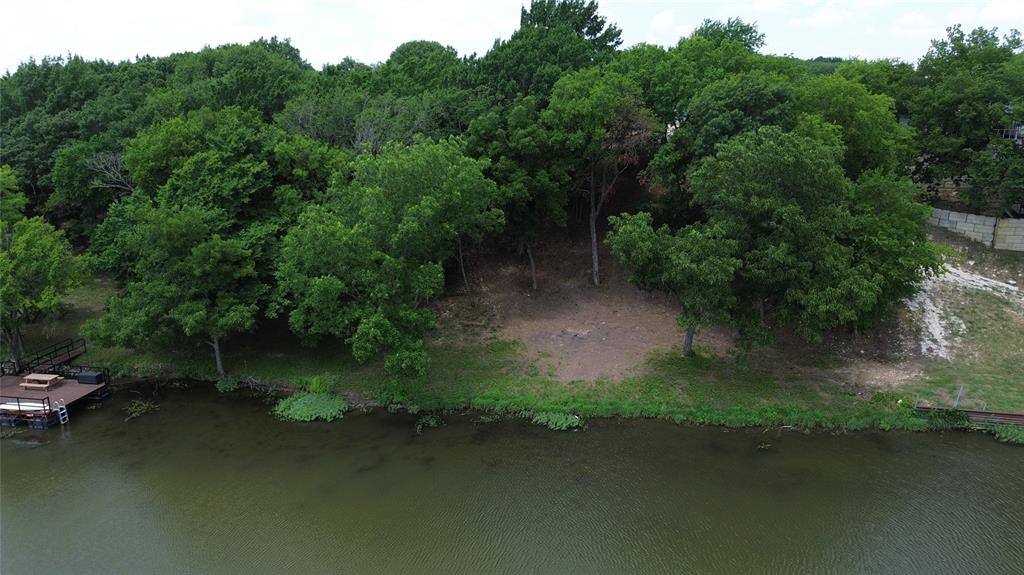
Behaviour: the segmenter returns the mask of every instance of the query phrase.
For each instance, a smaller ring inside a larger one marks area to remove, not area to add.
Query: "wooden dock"
[[[24,376],[10,375],[0,376],[0,425],[5,426],[27,425],[36,428],[46,428],[60,423],[59,406],[70,408],[76,404],[106,398],[109,394],[106,382],[95,384],[81,383],[74,379],[65,379],[59,384],[47,390],[24,389],[20,385]]]

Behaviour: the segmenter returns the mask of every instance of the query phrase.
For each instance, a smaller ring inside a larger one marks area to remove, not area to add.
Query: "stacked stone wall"
[[[931,224],[944,228],[976,241],[997,249],[1016,251],[1024,251],[1024,219],[999,218],[963,213],[933,207],[931,218]]]
[[[995,227],[993,247],[1000,249],[1016,251],[1024,251],[1024,219],[999,219]]]

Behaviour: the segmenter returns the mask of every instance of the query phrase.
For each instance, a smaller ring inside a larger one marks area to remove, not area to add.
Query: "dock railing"
[[[41,398],[33,398],[11,395],[0,395],[0,426],[13,426],[25,425],[36,428],[45,428],[52,425],[52,420],[57,414],[48,397]]]
[[[49,367],[65,363],[86,352],[87,348],[85,338],[71,339],[69,338],[41,350],[35,352],[31,355],[24,357],[21,362],[22,371],[33,371],[42,366]]]
[[[50,401],[48,397],[40,398],[32,398],[23,396],[5,395],[0,395],[0,410],[5,414],[13,414],[26,415],[40,412],[47,415],[52,411]]]

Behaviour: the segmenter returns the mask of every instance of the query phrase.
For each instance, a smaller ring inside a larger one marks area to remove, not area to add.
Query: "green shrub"
[[[323,393],[298,393],[278,401],[274,409],[274,414],[281,419],[289,421],[308,422],[316,420],[331,421],[342,418],[344,413],[349,408],[344,398],[336,395]]]
[[[895,409],[900,409],[914,411],[912,398],[909,394],[904,394],[889,390],[874,392],[870,401],[871,403]]]
[[[1024,427],[1003,424],[993,426],[990,431],[1000,442],[1017,445],[1024,445]]]
[[[387,381],[374,392],[374,397],[377,402],[388,407],[395,405],[399,405],[407,401],[408,396],[401,387],[392,381]]]
[[[969,417],[965,412],[955,409],[943,409],[945,410],[929,412],[927,416],[929,429],[938,430],[968,429],[973,426]]]
[[[236,391],[239,387],[241,381],[237,378],[229,376],[225,376],[216,382],[215,387],[219,393],[226,393]]]
[[[336,381],[321,377],[319,374],[314,376],[306,377],[296,379],[293,383],[293,387],[297,390],[303,390],[311,394],[331,394],[336,386]]]
[[[529,417],[533,423],[545,426],[552,430],[561,431],[578,428],[582,425],[583,421],[579,416],[572,414],[557,412],[540,412],[536,413],[526,413],[525,416]]]

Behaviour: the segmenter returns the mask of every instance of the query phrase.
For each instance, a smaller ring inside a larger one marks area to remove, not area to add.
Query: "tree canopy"
[[[24,352],[21,332],[23,324],[43,314],[56,312],[61,307],[64,295],[81,281],[86,269],[86,260],[72,254],[70,245],[62,232],[56,229],[41,217],[24,217],[23,210],[28,201],[17,189],[16,179],[10,166],[1,166],[0,171],[0,329],[16,369],[20,369],[20,361]]]
[[[433,316],[429,302],[450,288],[472,293],[465,255],[484,244],[488,254],[514,250],[529,260],[533,289],[538,286],[534,254],[560,226],[589,241],[591,282],[599,284],[601,234],[614,256],[626,264],[636,285],[678,298],[687,351],[698,329],[719,322],[736,325],[748,342],[763,341],[774,328],[791,325],[810,338],[839,326],[864,325],[910,294],[937,259],[926,237],[925,187],[953,176],[970,182],[962,198],[976,209],[1024,210],[1024,138],[1024,56],[1019,32],[951,27],[917,63],[764,54],[765,38],[755,25],[736,18],[706,21],[671,46],[623,45],[622,31],[589,0],[534,0],[522,9],[518,28],[482,55],[462,55],[443,42],[415,39],[398,46],[383,63],[359,63],[347,57],[314,71],[287,40],[269,39],[115,63],[72,56],[28,61],[0,79],[0,131],[9,168],[1,170],[6,305],[4,332],[56,309],[88,258],[119,290],[89,333],[102,340],[136,348],[157,343],[211,345],[218,372],[228,371],[220,346],[279,317],[303,340],[338,340],[361,362],[383,354],[391,375],[423,377]],[[47,276],[48,291],[30,292],[17,283],[21,273]]]
[[[928,209],[914,202],[915,189],[909,181],[875,169],[854,183],[842,170],[843,147],[833,133],[814,137],[768,125],[733,138],[718,146],[715,154],[695,165],[688,176],[693,201],[706,218],[673,231],[666,225],[654,230],[651,218],[645,214],[615,219],[608,241],[614,251],[632,270],[636,283],[680,296],[685,307],[680,321],[692,331],[709,318],[728,318],[749,343],[765,341],[775,326],[792,325],[805,336],[813,339],[832,327],[858,324],[875,318],[915,291],[924,270],[936,270],[941,262],[924,234]],[[694,292],[683,293],[687,285]]]
[[[476,239],[484,232],[497,229],[503,222],[497,185],[483,176],[484,163],[465,156],[463,142],[450,139],[436,142],[422,140],[410,146],[397,143],[387,144],[379,155],[361,155],[354,165],[352,182],[335,182],[323,203],[307,207],[284,239],[277,273],[279,306],[287,311],[292,330],[310,340],[329,335],[346,339],[358,361],[365,361],[382,350],[388,352],[387,369],[395,375],[422,376],[427,366],[422,337],[433,324],[433,314],[425,304],[444,287],[443,262],[453,255],[461,238]]]

